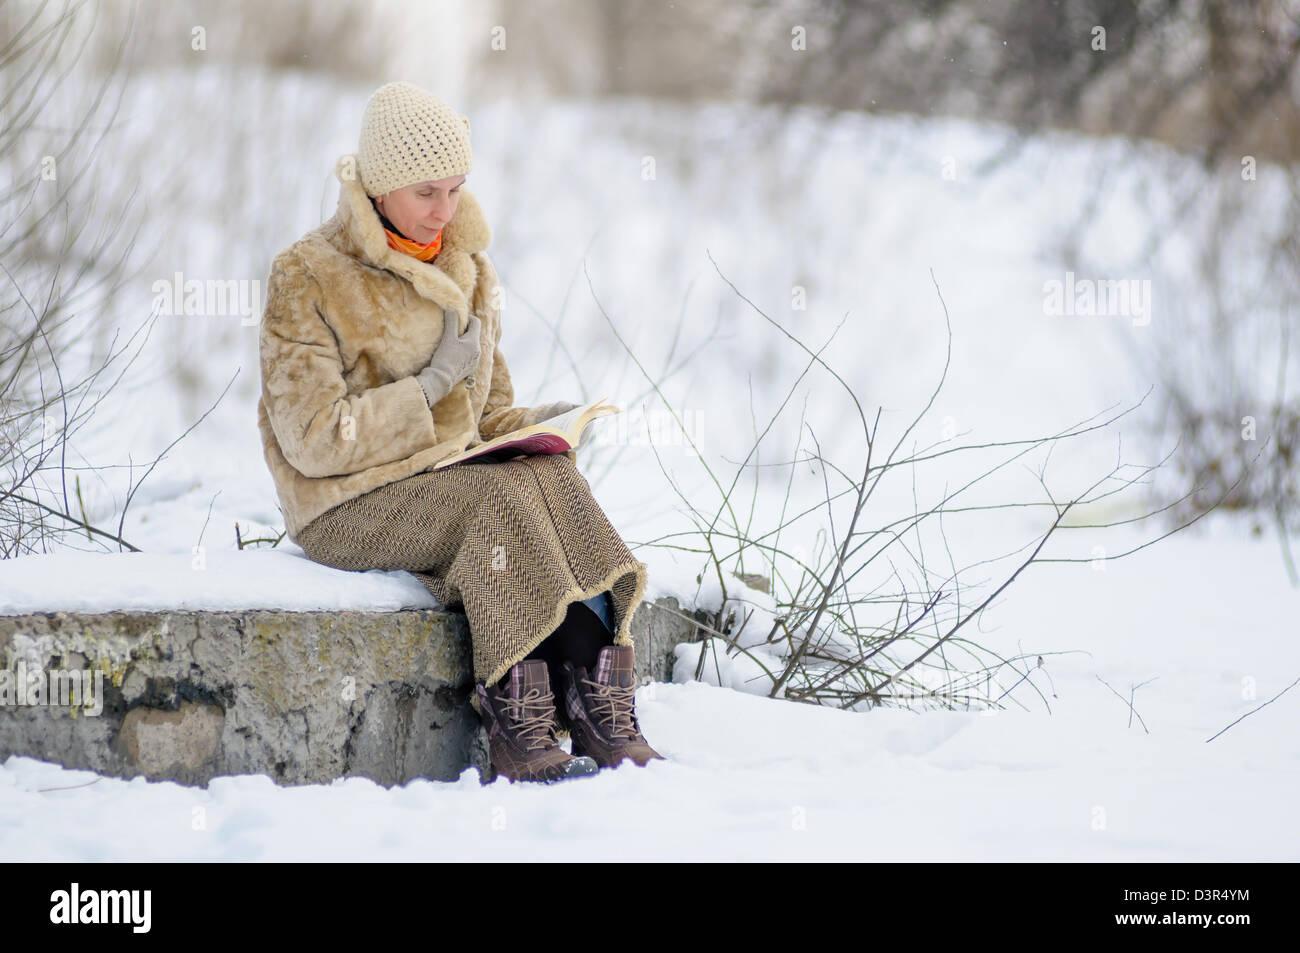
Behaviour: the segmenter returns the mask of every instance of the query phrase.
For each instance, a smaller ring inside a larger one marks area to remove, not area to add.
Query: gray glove
[[[564,401],[560,401],[544,405],[538,408],[538,414],[536,422],[540,423],[574,409],[581,405]]]
[[[477,367],[481,354],[479,336],[481,323],[479,318],[471,312],[465,333],[458,335],[458,316],[456,310],[444,308],[444,332],[430,362],[416,377],[423,389],[430,408],[449,393],[454,386]]]

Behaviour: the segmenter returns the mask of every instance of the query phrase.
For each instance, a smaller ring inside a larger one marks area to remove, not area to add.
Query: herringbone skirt
[[[463,610],[472,634],[474,678],[492,685],[561,625],[570,604],[608,591],[615,644],[633,645],[630,622],[646,588],[646,566],[632,555],[592,495],[590,485],[568,456],[530,455],[505,462],[456,465],[398,480],[331,508],[304,527],[297,541],[310,560],[344,570],[407,570],[419,578],[443,607]]]

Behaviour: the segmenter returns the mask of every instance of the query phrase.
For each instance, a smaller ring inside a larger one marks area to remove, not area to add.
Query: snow
[[[115,609],[145,611],[170,609],[195,610],[280,609],[294,611],[365,608],[379,611],[439,606],[427,589],[412,574],[380,571],[344,572],[311,562],[296,545],[283,541],[276,551],[198,551],[191,555],[167,553],[100,553],[64,552],[31,556],[0,562],[0,614],[15,615],[52,611],[91,612]]]
[[[673,682],[640,688],[636,703],[647,739],[669,759],[552,786],[481,784],[472,769],[455,782],[414,781],[388,790],[362,778],[283,789],[263,776],[220,777],[203,787],[109,778],[12,755],[0,765],[0,856],[24,860],[804,859],[905,860],[1295,860],[1299,857],[1300,685],[1207,743],[1217,731],[1286,689],[1300,674],[1300,593],[1288,586],[1276,543],[1241,520],[1213,519],[1119,560],[1032,566],[965,633],[996,653],[1044,659],[992,712],[883,708],[843,711],[768,698],[754,658],[710,656],[694,683],[699,646],[680,646]],[[1043,282],[1113,268],[1148,213],[1130,198],[1138,183],[1118,175],[1100,209],[1103,241],[1080,263],[1052,243],[1097,154],[1155,168],[1157,149],[1053,135],[1033,140],[976,188],[971,170],[1002,148],[1002,132],[972,123],[847,116],[827,131],[807,169],[797,150],[815,134],[796,110],[783,141],[752,155],[726,152],[747,116],[724,106],[553,104],[518,109],[490,103],[475,112],[476,194],[495,222],[494,260],[508,287],[504,342],[521,404],[600,395],[627,409],[649,388],[615,344],[591,294],[654,373],[698,352],[705,357],[665,380],[678,408],[690,412],[723,487],[806,360],[732,294],[708,260],[814,349],[849,315],[827,355],[896,440],[935,384],[947,344],[932,268],[953,321],[952,367],[941,399],[913,436],[924,447],[953,430],[975,443],[1047,433],[1141,395],[1150,383],[1127,362],[1125,345],[1148,332],[1126,320],[1044,317]],[[410,573],[346,573],[311,563],[292,542],[237,550],[234,537],[274,536],[281,524],[255,432],[256,334],[215,319],[174,334],[212,364],[204,410],[238,367],[242,389],[169,454],[131,502],[121,533],[143,553],[61,551],[0,561],[0,613],[177,608],[390,609],[437,604]],[[726,576],[728,605],[679,492],[709,517],[720,510],[716,487],[687,446],[603,445],[580,449],[580,465],[614,525],[650,568],[647,600],[670,594],[688,607],[753,613],[737,641],[770,668],[780,660],[757,649],[777,613],[776,600]],[[274,165],[296,204],[258,243],[229,243],[221,229],[175,233],[186,274],[227,276],[226,254],[262,261],[315,223],[315,157],[345,152],[362,97],[307,90],[310,123],[282,130],[299,163]],[[824,373],[795,394],[758,462],[768,465],[812,444],[799,416],[805,412],[827,457],[851,468],[861,439],[853,407]],[[152,456],[178,433],[165,378],[81,444],[90,459]],[[1042,531],[1042,512],[944,524],[957,566],[1009,552]],[[879,525],[981,468],[954,455],[882,486],[866,517]],[[1116,439],[1110,432],[1057,447],[1051,462],[1058,485],[1085,486],[1113,464]],[[1130,550],[1156,530],[1072,531],[1053,552],[1078,557]],[[783,486],[752,486],[746,469],[732,503],[764,533],[782,507]],[[117,485],[86,482],[87,509],[94,524],[116,528],[124,499]],[[1032,475],[1015,468],[986,488],[1002,499],[1043,498]],[[824,473],[802,464],[793,500],[814,509],[822,499]],[[781,537],[804,556],[817,550],[818,513]],[[562,314],[573,366],[556,355],[543,319]],[[694,178],[667,144],[707,142]],[[1153,327],[1170,325],[1174,307],[1156,275]],[[1162,452],[1128,428],[1123,446],[1150,461]],[[556,169],[568,165],[582,188],[555,189]],[[269,197],[252,193],[230,215],[252,215]],[[713,545],[730,552],[731,514],[726,512]],[[658,181],[640,179],[640,158],[656,153]],[[669,341],[680,311],[690,317],[670,362]],[[807,289],[808,311],[789,309],[791,286]],[[939,159],[957,157],[957,180],[938,178]],[[190,176],[221,180],[197,153]],[[797,191],[764,190],[794,169]],[[1167,263],[1167,289],[1192,255]],[[583,141],[578,157],[555,144]]]
[[[1046,704],[1030,693],[992,713],[878,708],[866,714],[788,702],[703,683],[655,683],[638,690],[637,708],[646,736],[667,759],[555,785],[480,784],[474,768],[455,782],[414,781],[387,790],[362,777],[282,789],[264,776],[219,777],[205,787],[109,778],[12,755],[0,767],[0,854],[26,860],[491,860],[516,858],[641,859],[1295,861],[1300,830],[1293,807],[1300,784],[1300,754],[1294,739],[1300,691],[1288,693],[1208,743],[1205,739],[1284,689],[1300,672],[1294,595],[1264,542],[1220,533],[1201,537],[1181,534],[1099,571],[1086,566],[1039,566],[992,615],[992,642],[1008,652],[1018,643],[1046,658],[1035,679]],[[1148,732],[1099,678],[1124,695],[1139,682],[1133,703]],[[1248,576],[1254,584],[1244,597],[1235,584]]]

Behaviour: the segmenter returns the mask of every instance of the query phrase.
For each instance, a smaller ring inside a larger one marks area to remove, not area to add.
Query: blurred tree
[[[496,0],[491,15],[527,41],[516,45],[506,72],[494,75],[506,94],[539,81],[558,93],[755,101],[937,116],[952,115],[1007,123],[1024,130],[1054,127],[1155,138],[1187,150],[1214,155],[1226,144],[1264,158],[1285,159],[1300,155],[1300,73],[1300,0],[920,0],[908,4],[878,0],[699,0],[689,4],[642,0],[608,3],[591,0]],[[792,30],[806,34],[806,50],[792,49]],[[586,60],[596,68],[575,70],[573,62]]]

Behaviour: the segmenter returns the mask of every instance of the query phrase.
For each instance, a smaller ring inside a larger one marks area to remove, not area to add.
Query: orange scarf
[[[389,229],[384,227],[389,247],[410,255],[421,261],[427,262],[438,254],[441,248],[442,232],[441,228],[432,241],[426,245],[420,245]]]

